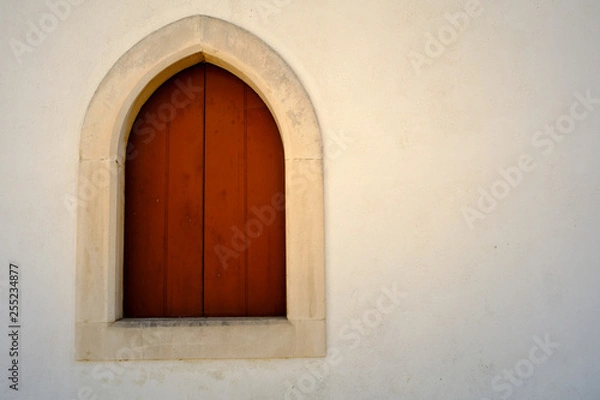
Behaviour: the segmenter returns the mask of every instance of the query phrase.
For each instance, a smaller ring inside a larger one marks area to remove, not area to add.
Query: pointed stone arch
[[[325,311],[322,141],[316,114],[308,94],[291,68],[272,48],[251,33],[226,21],[204,16],[192,16],[175,22],[152,33],[124,54],[110,70],[97,89],[86,112],[80,138],[77,232],[76,358],[80,360],[231,358],[312,357],[325,355]],[[234,319],[146,320],[122,320],[123,190],[126,146],[131,126],[142,105],[161,84],[178,72],[203,60],[233,73],[254,89],[268,106],[277,123],[284,147],[286,186],[287,318]]]

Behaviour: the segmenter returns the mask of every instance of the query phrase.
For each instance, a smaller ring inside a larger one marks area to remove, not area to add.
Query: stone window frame
[[[150,34],[125,53],[110,70],[97,89],[86,112],[81,132],[79,162],[79,198],[85,197],[85,203],[79,202],[77,212],[77,246],[75,358],[81,361],[199,359],[325,357],[326,351],[323,173],[322,138],[316,114],[307,92],[288,64],[268,45],[248,31],[220,19],[198,15],[181,19]],[[242,79],[259,94],[275,118],[284,145],[286,186],[286,258],[287,317],[269,318],[126,319],[122,319],[123,281],[124,171],[128,134],[140,108],[155,90],[170,77],[190,66],[203,61],[222,67]]]

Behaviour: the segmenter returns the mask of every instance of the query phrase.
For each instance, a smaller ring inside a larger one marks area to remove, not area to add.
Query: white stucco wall
[[[70,9],[58,8],[59,19],[48,17],[52,5],[66,1],[6,0],[0,3],[0,371],[0,398],[14,399],[285,399],[596,399],[600,397],[599,289],[600,150],[600,5],[595,1],[397,1],[288,0],[164,1],[73,0]],[[100,363],[74,362],[76,216],[64,200],[77,193],[78,141],[85,111],[97,86],[118,58],[146,35],[174,21],[195,14],[214,16],[244,27],[273,47],[295,70],[313,100],[325,138],[326,289],[329,359]],[[19,392],[9,389],[8,262],[20,265],[20,296]],[[42,38],[28,33],[43,20],[51,31]]]

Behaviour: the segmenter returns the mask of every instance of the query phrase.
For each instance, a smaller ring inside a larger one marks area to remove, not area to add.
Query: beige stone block
[[[114,303],[120,291],[117,287],[120,281],[116,276],[116,265],[121,265],[122,255],[115,250],[122,241],[122,222],[113,219],[120,217],[115,211],[122,206],[122,169],[114,160],[104,160],[98,161],[82,160],[79,165],[79,174],[77,204],[78,221],[77,232],[77,285],[77,320],[81,322],[85,321],[104,322],[116,317],[118,313]]]
[[[327,353],[326,346],[326,325],[325,320],[298,320],[293,322],[296,332],[296,349],[294,353],[294,357],[326,357]]]
[[[156,88],[176,72],[203,60],[201,53],[201,42],[199,24],[200,16],[194,16],[176,22],[147,36],[121,57],[103,80],[91,101],[84,121],[80,151],[80,159],[101,159],[109,154],[113,159],[123,155],[119,146],[126,138],[122,128],[133,121],[140,107]],[[120,132],[119,136],[114,134]]]
[[[298,78],[284,60],[265,43],[244,29],[236,27],[231,28],[231,24],[214,18],[210,23],[205,19],[203,25],[203,41],[207,60],[231,71],[249,84],[262,98],[269,107],[274,116],[282,136],[286,157],[301,158],[322,158],[321,140],[316,114],[308,97]]]
[[[120,59],[103,80],[91,101],[83,126],[80,153],[81,159],[100,159],[107,155],[122,160],[124,152],[124,145],[131,125],[140,108],[154,90],[168,78],[183,69],[201,61],[206,60],[229,70],[244,80],[253,87],[271,109],[282,135],[286,157],[301,158],[322,158],[321,141],[317,118],[309,98],[296,75],[280,56],[265,43],[247,31],[221,20],[204,16],[194,16],[183,19],[149,35],[137,44]]]
[[[325,315],[324,233],[323,216],[323,193],[322,189],[323,169],[321,160],[287,160],[286,165],[287,190],[286,197],[287,271],[288,293],[288,319],[323,319]]]
[[[324,321],[289,321],[283,318],[260,318],[256,319],[197,319],[168,321],[164,324],[146,320],[123,320],[113,324],[99,323],[77,323],[76,356],[78,360],[110,360],[127,361],[131,360],[196,359],[275,358],[306,357],[322,357],[325,337]]]

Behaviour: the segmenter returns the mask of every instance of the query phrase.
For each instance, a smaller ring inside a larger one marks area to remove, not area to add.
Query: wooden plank
[[[164,276],[165,240],[166,162],[166,133],[151,121],[151,117],[163,100],[160,90],[150,98],[140,111],[130,134],[125,172],[124,288],[124,317],[155,317],[162,316],[164,311]]]
[[[226,71],[214,66],[206,65],[206,111],[205,150],[205,225],[204,282],[205,286],[204,315],[209,317],[226,316],[246,316],[246,258],[245,253],[246,243],[243,233],[245,217],[245,160],[244,83]]]
[[[203,230],[204,142],[204,65],[196,65],[179,73],[163,85],[165,92],[164,102],[157,111],[160,119],[165,122],[168,138],[167,189],[168,196],[166,213],[167,217],[166,263],[167,267],[165,276],[166,294],[165,317],[201,317],[203,308]]]
[[[284,154],[282,144],[276,124],[268,108],[260,98],[250,87],[246,87],[247,161],[247,200],[248,220],[246,224],[246,231],[251,241],[247,250],[248,270],[247,296],[248,300],[248,316],[282,316],[286,314],[285,240],[285,221]]]

